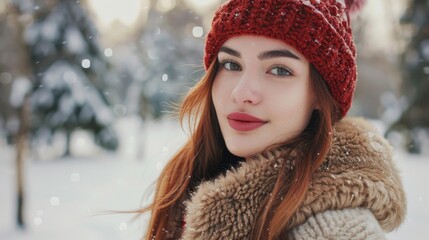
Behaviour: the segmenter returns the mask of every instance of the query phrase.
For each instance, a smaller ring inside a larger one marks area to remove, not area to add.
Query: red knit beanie
[[[349,13],[356,10],[362,5],[364,1],[342,0],[230,0],[219,8],[216,12],[213,20],[211,29],[207,36],[205,48],[204,62],[206,70],[216,58],[220,48],[229,38],[239,35],[255,35],[268,37],[281,40],[295,48],[313,64],[323,77],[329,87],[332,94],[340,106],[342,116],[344,116],[350,108],[357,77],[356,52],[352,37]]]

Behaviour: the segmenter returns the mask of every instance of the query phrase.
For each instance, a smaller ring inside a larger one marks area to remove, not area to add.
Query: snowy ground
[[[13,151],[0,143],[0,240],[48,240],[52,239],[73,240],[136,240],[141,237],[144,227],[144,217],[131,223],[132,215],[122,214],[110,214],[100,215],[103,211],[116,210],[131,210],[137,208],[149,200],[144,194],[159,172],[168,157],[172,155],[185,138],[176,125],[166,122],[153,123],[142,127],[141,135],[135,132],[128,132],[129,139],[134,139],[126,145],[133,144],[138,147],[138,153],[127,147],[121,150],[121,157],[105,154],[101,156],[92,156],[88,154],[73,158],[54,161],[39,161],[29,158],[26,163],[26,191],[27,195],[25,219],[29,229],[25,232],[14,229],[14,215],[15,205],[13,192],[15,175],[14,170]],[[395,232],[388,234],[388,239],[425,239],[426,231],[425,227],[429,226],[429,188],[423,186],[428,179],[429,165],[429,158],[425,156],[415,156],[397,152],[395,159],[402,172],[403,181],[408,197],[408,214],[404,225]],[[135,139],[144,139],[136,143]]]

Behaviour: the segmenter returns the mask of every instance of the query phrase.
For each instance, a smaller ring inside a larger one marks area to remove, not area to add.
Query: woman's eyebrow
[[[282,49],[280,50],[275,50],[263,52],[261,52],[258,56],[259,59],[263,60],[271,58],[283,57],[287,57],[299,60],[301,60],[300,58],[288,50],[286,49]]]
[[[276,50],[266,51],[259,54],[258,57],[261,60],[269,59],[270,58],[287,57],[299,60],[301,60],[300,58],[288,50],[286,49],[282,49],[280,50]],[[222,46],[219,51],[220,52],[224,52],[230,55],[240,58],[241,56],[241,54],[237,51],[225,46]]]
[[[230,55],[240,58],[241,56],[242,55],[238,52],[237,51],[225,46],[222,46],[219,51],[220,52],[224,52]]]

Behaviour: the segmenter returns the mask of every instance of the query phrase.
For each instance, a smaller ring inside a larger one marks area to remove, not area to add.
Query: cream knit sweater
[[[350,209],[332,210],[328,210],[310,217],[302,224],[290,230],[290,239],[304,240],[309,240],[316,239],[320,240],[324,239],[341,240],[377,240],[386,239],[380,226],[370,210],[361,208],[348,208]]]

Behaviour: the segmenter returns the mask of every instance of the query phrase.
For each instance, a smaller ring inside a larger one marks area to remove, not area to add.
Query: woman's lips
[[[230,126],[234,129],[238,131],[250,131],[260,127],[266,123],[268,122],[266,121],[265,121],[251,115],[243,113],[236,112],[228,115],[227,118]]]

